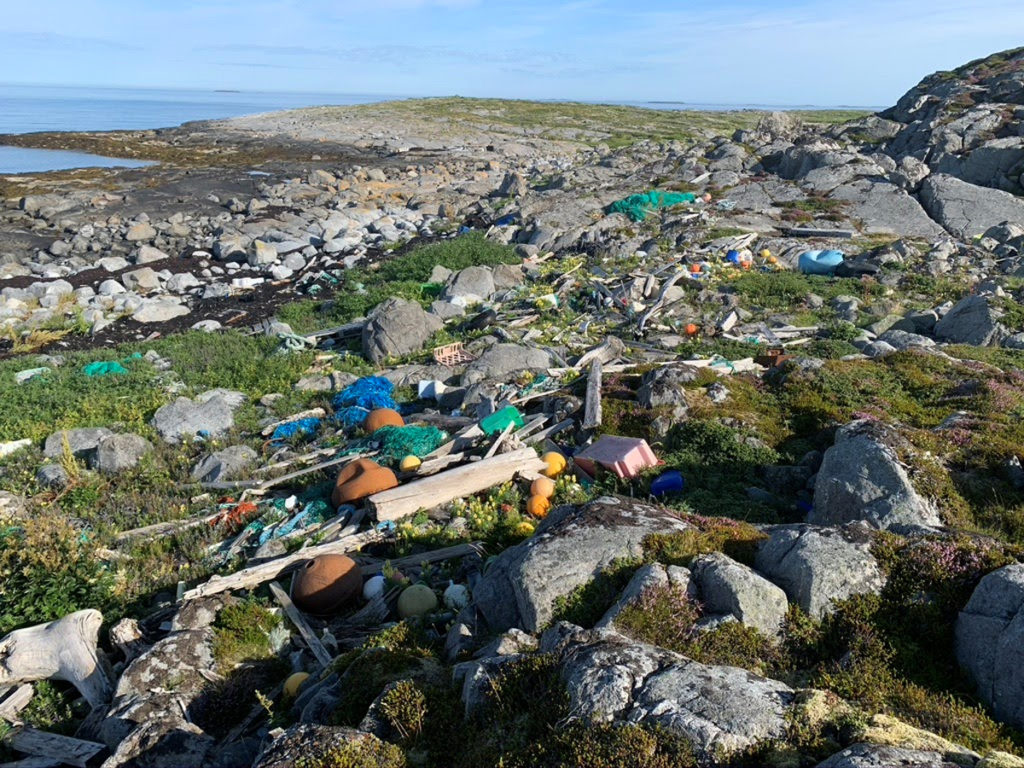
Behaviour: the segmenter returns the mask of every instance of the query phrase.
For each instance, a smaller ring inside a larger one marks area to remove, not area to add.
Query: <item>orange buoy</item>
[[[550,501],[545,497],[537,495],[533,495],[528,500],[526,506],[527,513],[536,518],[542,518],[546,516],[551,506]]]
[[[541,473],[550,478],[556,477],[565,470],[567,463],[565,457],[561,454],[555,451],[551,451],[544,454],[541,458],[547,465],[545,470]]]
[[[363,426],[366,431],[371,433],[382,427],[389,426],[393,426],[400,427],[405,425],[404,420],[398,412],[392,409],[385,408],[381,408],[370,411]]]
[[[741,264],[742,265],[742,269],[746,270],[750,270],[751,268],[751,262],[749,261],[742,261]]]
[[[531,494],[535,496],[540,496],[546,499],[552,498],[555,491],[555,484],[553,480],[547,477],[542,477],[534,480],[531,485]]]
[[[700,329],[698,325],[691,323],[685,326],[685,331],[687,335],[692,336],[697,335]]]
[[[323,554],[311,560],[298,570],[292,581],[291,590],[291,597],[297,607],[306,612],[316,615],[325,615],[333,613],[353,601],[362,589],[362,576],[358,565],[348,556],[337,554]]]
[[[693,274],[699,274],[701,271],[701,264],[690,264],[690,272]]]
[[[361,500],[373,494],[396,487],[398,482],[394,472],[390,469],[379,465],[369,459],[362,458],[345,465],[338,474],[335,487],[332,493],[332,502],[335,507]]]

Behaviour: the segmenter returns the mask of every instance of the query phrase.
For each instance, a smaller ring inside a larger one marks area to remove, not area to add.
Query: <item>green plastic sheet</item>
[[[607,213],[624,213],[634,222],[644,221],[648,214],[660,209],[686,203],[693,203],[697,197],[692,193],[679,193],[651,190],[644,193],[631,195],[608,206]]]

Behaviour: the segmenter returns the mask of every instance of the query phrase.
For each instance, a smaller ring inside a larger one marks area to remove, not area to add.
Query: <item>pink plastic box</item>
[[[648,467],[658,466],[659,461],[644,439],[606,435],[601,437],[594,443],[574,456],[575,463],[584,471],[593,477],[597,464],[615,473],[621,478],[632,478]]]

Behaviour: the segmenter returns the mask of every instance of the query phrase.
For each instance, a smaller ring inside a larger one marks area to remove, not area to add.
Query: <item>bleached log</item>
[[[531,448],[524,448],[508,453],[500,454],[429,477],[414,481],[369,497],[366,504],[375,512],[379,521],[393,521],[407,516],[421,509],[430,509],[468,495],[482,491],[510,480],[519,472],[541,468],[545,465]]]
[[[332,657],[312,630],[304,617],[281,586],[275,581],[271,581],[269,587],[275,599],[281,606],[285,613],[298,630],[310,650],[321,666],[325,667],[331,663]]]
[[[73,684],[92,707],[101,707],[109,702],[113,687],[107,667],[97,654],[98,634],[103,621],[102,614],[93,608],[73,613],[55,621],[13,631],[0,640],[0,686],[47,679],[62,680]]]
[[[582,424],[583,429],[590,430],[600,426],[602,422],[602,362],[596,358],[591,364],[587,384],[583,423]]]
[[[29,703],[34,695],[34,687],[30,684],[26,683],[19,686],[0,702],[0,718],[9,721],[17,721],[18,715]]]
[[[335,541],[309,547],[275,559],[246,568],[227,576],[215,576],[206,582],[184,593],[182,599],[186,601],[232,590],[249,589],[293,571],[303,563],[322,554],[342,554],[357,550],[362,546],[380,539],[381,535],[374,531],[368,531],[363,533],[345,537]]]
[[[85,768],[91,758],[107,748],[102,744],[45,732],[26,726],[16,726],[3,740],[17,751],[42,758],[49,758],[70,765]]]

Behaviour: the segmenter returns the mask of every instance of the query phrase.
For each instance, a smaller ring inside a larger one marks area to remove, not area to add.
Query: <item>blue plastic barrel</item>
[[[837,267],[845,260],[843,252],[835,250],[814,250],[802,253],[799,257],[799,268],[802,273],[814,275],[832,275]]]
[[[684,479],[679,471],[673,470],[668,470],[659,475],[651,484],[650,491],[653,496],[660,497],[670,493],[678,493],[682,491],[685,485]]]

